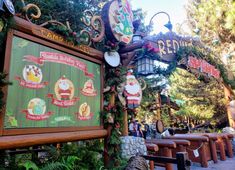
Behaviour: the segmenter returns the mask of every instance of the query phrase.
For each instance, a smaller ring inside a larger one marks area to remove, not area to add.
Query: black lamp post
[[[168,24],[167,22],[164,26],[170,30],[168,31],[172,31],[173,26],[172,26],[169,14],[163,11],[161,11],[156,13],[155,13],[150,20],[149,25],[149,27],[152,23],[153,18],[157,15],[160,14],[166,14],[168,18]]]

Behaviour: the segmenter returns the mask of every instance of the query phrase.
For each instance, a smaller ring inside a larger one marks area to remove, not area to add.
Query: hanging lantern
[[[141,56],[136,59],[136,67],[137,71],[136,69],[138,75],[141,75],[146,76],[150,75],[154,73],[154,60],[151,56],[145,55]]]
[[[134,34],[132,38],[132,43],[140,42],[142,40],[142,36],[139,34]]]
[[[3,9],[3,0],[0,0],[0,11],[4,11],[2,12],[6,11]]]

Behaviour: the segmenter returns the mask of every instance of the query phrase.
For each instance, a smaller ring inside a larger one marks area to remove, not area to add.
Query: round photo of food
[[[32,115],[43,115],[45,113],[46,109],[46,105],[45,101],[39,98],[34,98],[30,100],[28,104],[28,113]]]

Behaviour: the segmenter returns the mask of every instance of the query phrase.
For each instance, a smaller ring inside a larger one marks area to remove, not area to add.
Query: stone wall
[[[138,155],[147,155],[147,149],[145,145],[145,140],[144,138],[129,136],[123,136],[125,137],[121,137],[122,144],[121,145],[121,149],[122,157],[125,158],[129,159],[130,157]]]

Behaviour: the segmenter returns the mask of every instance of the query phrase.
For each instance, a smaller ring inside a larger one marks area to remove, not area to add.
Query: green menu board
[[[71,127],[100,126],[101,92],[101,65],[84,59],[79,58],[74,56],[32,41],[15,36],[13,36],[9,72],[9,80],[14,84],[9,86],[8,86],[6,106],[6,111],[4,119],[4,129],[31,128],[60,127]]]

